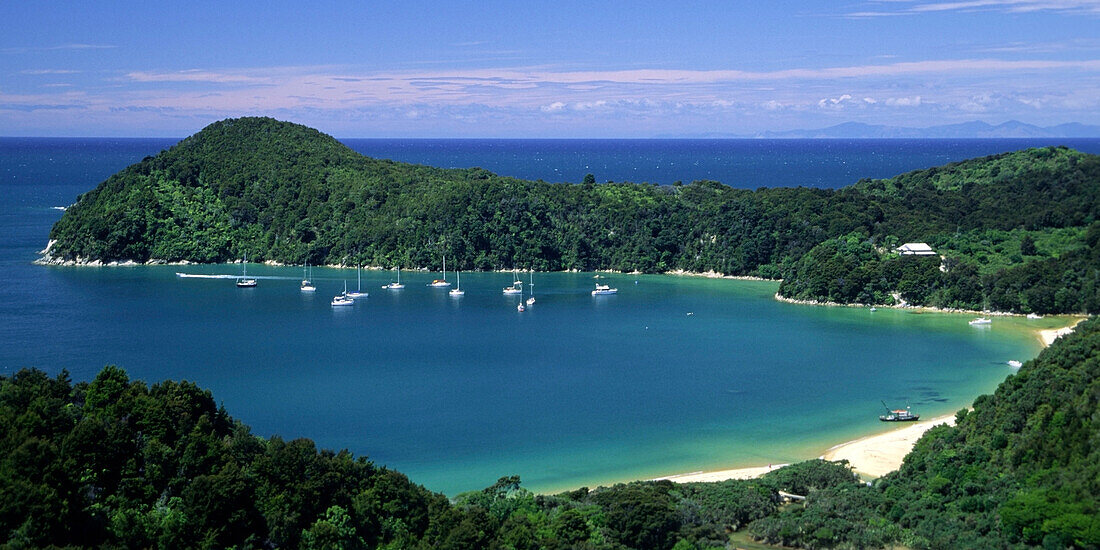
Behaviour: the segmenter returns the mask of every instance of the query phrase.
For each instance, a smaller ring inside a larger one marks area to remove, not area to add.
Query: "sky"
[[[894,0],[653,2],[647,1],[365,1],[263,2],[183,2],[2,2],[0,8],[0,136],[183,137],[223,118],[262,115],[304,124],[341,138],[378,137],[627,138],[753,133],[825,127],[844,122],[920,127],[978,120],[993,124],[1014,120],[1044,126],[1073,122],[1100,124],[1100,0]]]

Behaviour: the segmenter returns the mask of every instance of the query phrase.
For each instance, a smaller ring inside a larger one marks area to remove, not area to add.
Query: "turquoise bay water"
[[[674,473],[811,458],[831,444],[879,428],[880,399],[931,415],[956,411],[1011,373],[1005,361],[1033,357],[1038,346],[1007,321],[982,330],[967,326],[965,316],[786,305],[772,300],[776,283],[661,276],[608,275],[607,280],[621,289],[617,296],[591,297],[592,274],[537,274],[535,284],[537,303],[522,314],[500,289],[511,283],[512,273],[463,274],[464,299],[424,286],[436,274],[404,273],[405,291],[381,290],[390,273],[366,272],[363,281],[371,296],[350,308],[334,310],[328,302],[347,280],[355,287],[355,270],[315,269],[316,294],[298,291],[299,268],[250,265],[248,274],[261,276],[257,289],[238,290],[231,279],[178,278],[174,272],[234,274],[238,266],[108,268],[47,268],[35,270],[47,300],[24,310],[4,334],[0,365],[70,369],[76,379],[90,379],[103,364],[119,364],[140,379],[186,378],[210,389],[227,408],[261,434],[312,438],[324,447],[347,448],[409,474],[416,481],[449,494],[488,486],[501,475],[519,474],[530,488],[548,490]]]
[[[880,429],[880,399],[931,416],[959,410],[1010,374],[1006,361],[1034,357],[1039,348],[1029,329],[1057,325],[1060,321],[995,320],[992,327],[968,327],[969,316],[788,305],[773,300],[776,283],[663,276],[606,275],[621,291],[617,296],[591,297],[592,274],[535,274],[536,305],[521,314],[500,290],[512,282],[512,273],[464,273],[462,300],[423,286],[437,274],[403,272],[404,292],[384,292],[390,273],[365,270],[362,283],[371,296],[350,309],[334,310],[328,302],[346,281],[355,287],[355,270],[315,269],[316,295],[299,292],[300,268],[249,265],[249,274],[261,277],[258,289],[239,290],[230,279],[178,278],[175,273],[236,275],[238,265],[109,268],[57,268],[31,265],[59,211],[50,207],[66,204],[116,170],[164,145],[151,140],[39,141],[0,147],[0,326],[0,375],[33,365],[52,373],[68,368],[75,380],[90,380],[104,364],[117,364],[150,383],[169,378],[195,381],[259,434],[312,438],[322,447],[347,449],[409,474],[415,481],[448,494],[485,487],[502,475],[519,474],[530,489],[551,490],[692,471],[791,461],[815,456],[830,445]]]

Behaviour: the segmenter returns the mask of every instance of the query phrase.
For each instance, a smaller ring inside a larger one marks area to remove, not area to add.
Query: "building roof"
[[[902,254],[921,255],[936,255],[935,251],[926,243],[905,243],[897,248],[897,251]]]

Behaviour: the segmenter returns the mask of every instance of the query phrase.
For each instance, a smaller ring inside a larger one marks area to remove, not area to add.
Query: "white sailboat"
[[[396,282],[391,282],[388,284],[382,286],[383,289],[394,290],[400,290],[405,288],[405,285],[400,282],[400,265],[395,269],[397,269],[397,278]]]
[[[530,290],[530,297],[525,301],[528,306],[532,305],[537,301],[533,295],[533,269],[530,274],[529,281],[528,285]]]
[[[345,295],[350,298],[355,299],[368,297],[370,293],[362,291],[361,284],[361,268],[357,263],[357,277],[358,281],[357,290],[352,292],[347,292],[345,289]]]
[[[348,296],[346,281],[345,279],[344,286],[344,292],[335,296],[331,302],[332,307],[347,306],[354,305],[355,301]]]
[[[518,280],[515,269],[513,275],[515,280],[511,286],[505,287],[503,289],[503,295],[513,295],[522,294],[522,281]]]
[[[456,288],[450,290],[449,295],[453,297],[462,297],[465,292],[461,288],[461,272],[456,270],[457,284]]]
[[[427,285],[433,287],[448,287],[452,285],[446,280],[446,265],[445,254],[443,257],[443,279],[436,279]]]
[[[256,279],[247,277],[247,255],[245,252],[242,262],[242,276],[236,279],[236,286],[239,288],[249,288],[256,287],[257,283]]]
[[[303,279],[301,283],[300,290],[303,292],[315,292],[316,288],[311,282],[311,275],[307,274],[307,270],[311,271],[307,262],[303,268]]]

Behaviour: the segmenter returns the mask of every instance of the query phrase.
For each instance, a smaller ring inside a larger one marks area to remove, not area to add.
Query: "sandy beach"
[[[723,481],[733,479],[753,479],[769,472],[787,465],[788,464],[775,464],[766,466],[733,469],[709,472],[695,472],[657,478],[653,481],[662,480],[668,480],[679,483],[712,482]]]
[[[1086,319],[1084,318],[1080,318],[1072,325],[1056,329],[1042,330],[1038,331],[1039,337],[1044,347],[1048,347],[1057,339],[1067,334],[1072,333],[1077,324]]]
[[[955,414],[938,417],[930,420],[903,424],[887,432],[870,436],[841,444],[828,449],[821,458],[832,461],[848,460],[857,473],[872,477],[880,477],[899,468],[904,458],[912,449],[916,442],[926,431],[935,426],[945,424],[953,426],[955,422]]]
[[[869,477],[880,477],[899,468],[904,458],[912,449],[918,439],[929,429],[940,424],[955,425],[955,414],[950,414],[927,420],[897,425],[887,431],[840,444],[826,450],[821,458],[832,461],[847,459],[855,472]],[[771,465],[706,472],[695,472],[656,478],[681,483],[722,481],[732,479],[752,479],[787,464],[773,464]],[[1082,322],[1083,318],[1066,327],[1037,331],[1039,337],[1045,347],[1050,345],[1058,338],[1072,332],[1077,323]]]

